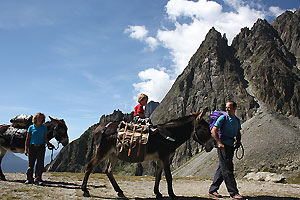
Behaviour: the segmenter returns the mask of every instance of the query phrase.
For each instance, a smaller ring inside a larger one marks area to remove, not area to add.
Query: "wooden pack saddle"
[[[117,143],[118,157],[125,161],[132,162],[142,162],[144,159],[146,152],[146,145],[148,141],[150,130],[149,126],[147,125],[135,124],[133,123],[121,122],[118,128]]]

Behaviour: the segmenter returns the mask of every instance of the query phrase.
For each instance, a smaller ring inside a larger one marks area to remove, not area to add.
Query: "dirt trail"
[[[83,174],[77,173],[44,173],[44,179],[45,183],[44,186],[28,185],[24,184],[26,176],[24,173],[6,173],[7,181],[0,181],[0,198],[3,199],[117,199],[117,196],[105,175],[101,174],[92,174],[89,180],[88,187],[90,190],[91,198],[83,197],[80,188],[82,182]],[[241,194],[244,195],[247,199],[268,200],[288,200],[292,199],[296,200],[300,200],[300,185],[275,183],[252,181],[238,180],[238,186]],[[210,199],[207,193],[211,180],[196,178],[174,178],[173,186],[176,195],[181,197],[177,199],[194,200],[205,200]],[[116,178],[125,195],[130,199],[156,199],[153,194],[154,178],[152,177],[138,177],[116,176]],[[167,196],[166,182],[163,178],[160,189],[163,195]],[[219,192],[226,197],[222,199],[230,199],[223,184]]]

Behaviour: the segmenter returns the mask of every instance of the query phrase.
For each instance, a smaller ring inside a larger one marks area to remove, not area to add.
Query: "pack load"
[[[26,116],[28,115],[20,114],[22,115],[18,115],[10,120],[10,121],[12,124],[11,126],[15,128],[28,129],[31,124],[32,124],[32,120],[33,116],[32,115]]]
[[[221,138],[226,139],[233,139],[231,138],[230,138],[222,134],[222,131],[225,123],[228,119],[228,115],[225,111],[221,111],[215,110],[217,111],[212,112],[210,116],[209,127],[210,125],[210,130],[214,129],[213,128],[215,123],[220,116],[224,115],[225,117],[225,119],[223,123],[221,128],[218,129],[218,135],[221,140]]]
[[[27,133],[27,129],[23,129],[17,128],[10,126],[9,126],[7,130],[3,133],[3,135],[11,138],[26,138]]]
[[[119,125],[117,132],[118,132],[117,137],[117,143],[118,157],[125,161],[132,162],[141,162],[143,161],[146,154],[146,145],[148,141],[150,130],[150,129],[149,125],[144,125],[132,123],[129,123],[122,121]]]

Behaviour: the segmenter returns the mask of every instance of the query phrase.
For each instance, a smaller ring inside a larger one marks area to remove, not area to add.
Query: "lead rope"
[[[243,143],[241,143],[239,148],[236,148],[235,152],[236,150],[236,157],[239,161],[240,160],[244,157],[244,148],[242,144]],[[238,156],[238,152],[240,148],[242,151],[241,157]]]
[[[59,148],[59,143],[58,141],[58,145],[56,149],[55,147],[50,150],[52,150],[51,155],[51,161],[52,163],[53,159],[54,150],[58,150]]]

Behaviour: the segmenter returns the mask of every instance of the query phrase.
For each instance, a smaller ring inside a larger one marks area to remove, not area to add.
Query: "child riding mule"
[[[6,153],[8,151],[14,153],[24,153],[25,145],[26,134],[26,130],[24,136],[19,134],[17,138],[13,134],[18,134],[17,132],[10,133],[6,133],[10,127],[9,125],[0,125],[0,179],[2,180],[6,180],[6,179],[2,171],[1,166],[2,159]],[[64,146],[68,144],[69,140],[67,131],[68,129],[63,119],[57,119],[50,117],[48,117],[52,120],[45,123],[46,126],[48,131],[47,133],[47,137],[50,141],[53,137],[54,138],[60,143]],[[14,138],[13,140],[10,138]]]
[[[157,162],[155,177],[154,193],[158,199],[163,196],[159,191],[159,183],[161,179],[162,170],[164,169],[168,187],[168,193],[170,197],[176,197],[173,191],[172,184],[172,177],[170,167],[170,157],[174,154],[176,149],[185,142],[192,137],[196,141],[205,147],[206,152],[213,150],[213,140],[210,132],[209,125],[203,118],[208,109],[206,108],[198,115],[192,115],[173,120],[163,124],[157,125],[157,131],[162,134],[150,134],[146,148],[146,155],[143,161],[156,160]],[[83,196],[90,196],[87,187],[88,177],[99,163],[109,157],[109,161],[105,172],[119,197],[123,197],[126,198],[113,176],[113,170],[117,160],[118,159],[122,160],[120,153],[117,149],[116,145],[117,141],[117,130],[119,123],[117,122],[112,122],[108,123],[104,123],[100,125],[95,129],[90,149],[87,155],[85,174],[81,188],[84,192]],[[165,140],[162,135],[167,135],[175,139],[174,141]],[[92,159],[93,149],[94,144],[96,147],[95,153]]]

